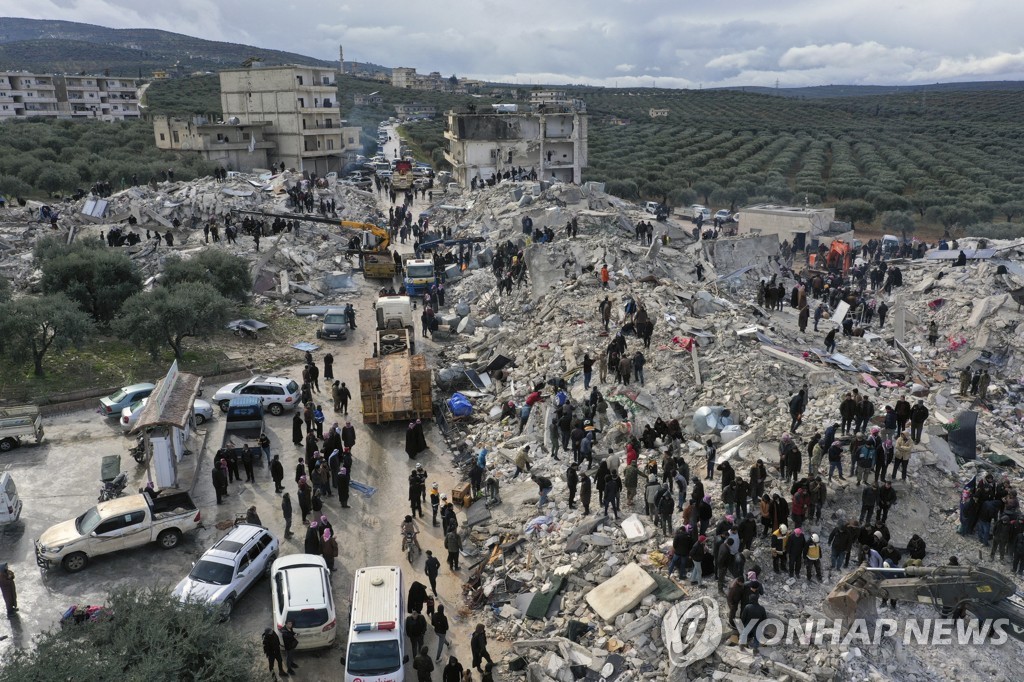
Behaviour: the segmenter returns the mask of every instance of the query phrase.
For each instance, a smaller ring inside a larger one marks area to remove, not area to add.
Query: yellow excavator
[[[347,230],[359,233],[358,249],[353,245],[348,249],[348,253],[358,253],[362,262],[364,278],[392,279],[400,270],[388,248],[390,244],[390,235],[386,229],[373,223],[342,220],[299,213],[281,213],[236,209],[232,209],[232,214],[260,216],[266,218],[320,223],[340,227],[342,236]]]
[[[1016,593],[1016,586],[1013,580],[993,570],[980,567],[954,566],[925,567],[921,566],[909,566],[904,568],[874,568],[860,567],[840,580],[826,598],[823,611],[830,618],[841,619],[849,623],[856,619],[872,619],[876,617],[876,599],[888,599],[934,605],[944,617],[965,617],[969,614],[981,621],[1005,621],[1007,634],[1024,641],[1024,599]]]

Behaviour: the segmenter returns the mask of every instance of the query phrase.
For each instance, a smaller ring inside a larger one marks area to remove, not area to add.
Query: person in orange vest
[[[602,288],[607,289],[609,280],[609,272],[606,264],[602,264],[602,267],[600,271],[600,275],[602,286]]]

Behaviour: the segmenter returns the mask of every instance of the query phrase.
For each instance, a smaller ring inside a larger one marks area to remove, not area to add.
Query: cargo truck
[[[21,444],[23,437],[30,437],[37,443],[41,442],[44,436],[44,431],[39,407],[32,405],[27,406],[16,406],[0,408],[0,452],[8,452]]]
[[[432,418],[431,373],[422,354],[414,354],[414,335],[408,327],[378,329],[372,357],[364,359],[364,366],[359,373],[363,420],[367,424],[374,424]]]

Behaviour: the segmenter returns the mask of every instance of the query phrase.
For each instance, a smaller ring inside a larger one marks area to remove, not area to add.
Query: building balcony
[[[305,158],[323,158],[327,157],[340,156],[343,150],[339,149],[321,149],[315,150],[304,150],[300,153],[300,157]]]
[[[326,84],[314,83],[312,84],[308,84],[296,85],[296,90],[302,92],[323,93],[327,93],[336,91],[337,87],[336,83]]]
[[[564,159],[554,158],[550,161],[542,161],[542,168],[572,168],[576,165],[572,157]]]
[[[325,106],[322,105],[318,106],[299,106],[298,110],[300,114],[307,114],[311,115],[320,114],[334,114],[340,116],[340,109],[336,106]]]

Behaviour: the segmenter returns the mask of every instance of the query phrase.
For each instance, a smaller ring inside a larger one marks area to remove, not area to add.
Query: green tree
[[[43,360],[50,348],[61,349],[80,344],[95,330],[92,320],[75,302],[63,294],[58,293],[39,297],[24,297],[4,303],[0,312],[0,333],[4,338],[4,350],[16,363],[31,358],[34,365],[34,371],[37,376],[44,375]]]
[[[48,292],[62,292],[75,301],[98,323],[105,325],[114,318],[124,301],[142,289],[142,276],[124,251],[107,249],[98,239],[84,240],[68,246],[49,238],[37,244],[35,252],[43,273],[42,290]]]
[[[180,360],[183,356],[183,343],[186,338],[205,338],[222,329],[232,311],[232,303],[209,284],[185,282],[171,286],[161,286],[150,291],[137,294],[125,302],[119,318],[115,321],[114,328],[121,335],[149,351],[155,360],[161,343],[165,344],[172,349],[176,358]]]
[[[29,194],[32,189],[30,185],[14,175],[0,175],[0,196],[6,197],[10,203],[17,197],[23,197]]]
[[[245,301],[251,289],[251,279],[247,263],[241,258],[227,251],[210,249],[203,251],[186,261],[176,256],[169,257],[165,263],[163,281],[166,287],[184,283],[204,283],[212,285],[223,296],[241,302]]]
[[[710,204],[712,193],[719,189],[719,184],[708,180],[700,180],[693,183],[692,188],[703,200],[705,205]]]
[[[25,648],[13,648],[0,669],[0,682],[54,682],[58,680],[123,680],[127,682],[169,680],[188,682],[211,680],[226,682],[264,681],[270,679],[262,654],[256,642],[235,629],[224,627],[215,611],[200,603],[181,602],[165,589],[117,589],[109,595],[106,605],[112,615],[80,627],[54,628],[39,635]]]
[[[1024,215],[1024,201],[1016,200],[1012,200],[1002,203],[999,207],[999,211],[1006,216],[1007,222],[1011,222],[1016,217],[1020,215]],[[2,178],[0,178],[0,183],[2,183]]]
[[[76,188],[80,181],[79,173],[72,167],[61,164],[50,163],[38,174],[35,183],[39,188],[50,193],[55,193],[65,190],[71,190]]]
[[[855,227],[857,222],[870,222],[875,218],[876,212],[874,206],[870,203],[866,201],[858,199],[854,199],[840,202],[836,205],[836,217],[847,220],[851,223],[851,227]]]
[[[914,233],[915,225],[913,215],[907,211],[887,211],[881,215],[881,223],[883,228],[892,233],[900,232],[903,240],[907,240],[910,234]]]
[[[711,200],[719,205],[728,204],[730,212],[735,212],[737,205],[745,202],[748,196],[748,192],[742,188],[730,186],[716,190],[711,194]]]
[[[10,281],[6,276],[0,275],[0,304],[10,301],[12,292],[12,287]]]

